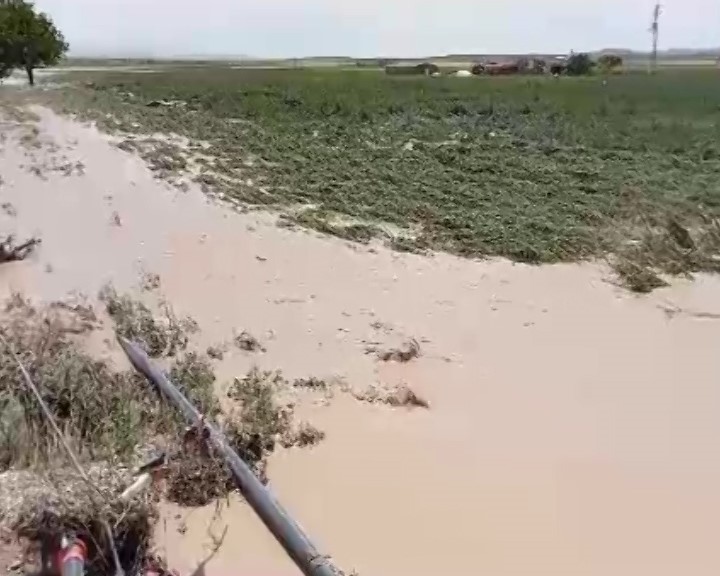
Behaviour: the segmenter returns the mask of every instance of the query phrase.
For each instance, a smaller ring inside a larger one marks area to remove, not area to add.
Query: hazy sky
[[[415,56],[452,53],[562,52],[610,47],[648,48],[650,39],[647,31],[654,0],[445,0],[432,2],[402,0],[36,0],[37,6],[52,16],[69,41],[74,55],[136,55],[159,56],[198,55],[244,55],[272,57],[313,55],[392,56]],[[661,47],[720,47],[720,0],[665,0],[661,28]]]

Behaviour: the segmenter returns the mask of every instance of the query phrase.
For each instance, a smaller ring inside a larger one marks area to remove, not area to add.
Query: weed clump
[[[616,273],[625,287],[631,291],[640,294],[647,294],[658,288],[667,286],[667,283],[662,279],[651,269],[626,259],[618,259],[613,263],[613,267]]]
[[[119,295],[112,287],[108,286],[101,292],[100,297],[105,304],[108,313],[114,321],[116,329],[118,335],[136,342],[152,357],[173,356],[187,348],[189,341],[189,336],[198,330],[197,322],[190,318],[177,318],[168,306],[164,306],[164,318],[157,319],[146,305],[126,295]]]
[[[406,385],[394,386],[396,387],[387,388],[376,386],[371,386],[363,392],[353,394],[356,399],[360,401],[375,404],[379,403],[388,405],[392,407],[420,408],[429,409],[430,405],[428,401],[418,395]]]
[[[234,340],[236,347],[243,351],[252,352],[265,352],[266,350],[260,341],[252,334],[246,331],[243,331],[235,336]]]
[[[636,237],[614,256],[612,265],[624,285],[633,292],[646,293],[668,284],[657,274],[679,275],[702,271],[720,272],[720,221],[704,213],[699,213],[689,218],[694,226],[684,224],[671,215],[659,219],[645,217],[636,233],[626,232]]]
[[[292,439],[292,443],[289,445],[285,445],[285,447],[295,446],[300,447],[310,447],[316,445],[325,439],[326,433],[309,423],[303,421],[297,428]]]
[[[225,351],[222,346],[213,345],[208,347],[206,351],[207,356],[215,360],[222,361],[224,357]]]
[[[265,468],[267,456],[274,451],[281,438],[290,434],[292,430],[292,408],[280,405],[276,399],[276,393],[286,385],[286,381],[279,373],[263,372],[254,367],[243,379],[236,379],[228,392],[228,397],[239,404],[238,408],[232,413],[225,426],[225,431],[234,447],[245,461],[252,465],[260,478],[266,479]]]
[[[145,430],[158,416],[156,400],[146,392],[147,388],[135,373],[118,373],[111,370],[106,363],[95,360],[86,354],[72,337],[89,328],[85,323],[69,323],[59,307],[37,310],[20,298],[16,298],[7,306],[1,328],[3,334],[36,383],[44,400],[71,442],[82,455],[93,460],[108,457],[128,457],[143,438]],[[0,407],[5,433],[0,439],[0,468],[23,467],[51,462],[58,453],[57,441],[34,397],[28,390],[10,351],[3,345],[0,351],[0,380],[4,383],[0,392]]]
[[[279,395],[291,385],[278,373],[252,369],[245,377],[236,379],[228,392],[228,398],[237,404],[228,414],[219,417],[219,425],[229,444],[248,465],[262,482],[267,482],[267,459],[279,445],[285,448],[314,446],[325,438],[325,434],[307,422],[295,424],[293,406],[279,401]],[[188,506],[201,506],[226,495],[236,488],[233,479],[223,460],[212,447],[194,437],[196,430],[186,430],[185,448],[182,460],[171,462],[168,471],[168,497],[174,502]]]
[[[37,238],[32,238],[20,244],[16,244],[14,237],[11,235],[0,241],[0,263],[19,261],[23,260],[29,256],[34,251],[37,246],[41,244],[41,240]]]
[[[186,397],[206,418],[213,419],[217,417],[220,412],[220,406],[214,391],[216,377],[213,369],[208,359],[194,352],[190,352],[178,359],[173,363],[169,372],[169,378]]]
[[[394,361],[392,362],[406,363],[420,356],[421,352],[420,346],[416,339],[413,338],[403,343],[400,347],[383,350],[378,350],[372,347],[368,348],[368,352],[375,352],[379,360],[385,362]]]
[[[325,391],[329,390],[330,386],[326,380],[313,376],[310,377],[297,379],[293,382],[293,387],[303,389],[319,391]]]

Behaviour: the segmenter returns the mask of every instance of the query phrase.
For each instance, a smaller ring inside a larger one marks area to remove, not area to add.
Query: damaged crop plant
[[[162,491],[168,500],[187,506],[201,506],[228,495],[235,486],[221,456],[199,442],[192,442],[184,421],[135,370],[119,371],[106,361],[93,358],[82,348],[83,337],[100,327],[97,313],[91,306],[57,303],[38,308],[17,295],[7,303],[0,326],[3,339],[0,356],[0,528],[26,538],[40,538],[47,530],[72,531],[94,543],[88,568],[90,574],[106,573],[111,557],[98,518],[107,518],[113,527],[117,549],[124,568],[131,572],[147,557],[159,492],[152,491],[127,502],[119,497],[133,481],[133,470],[153,455],[163,452],[168,456]],[[140,302],[106,288],[101,299],[119,336],[130,336],[167,369],[168,376],[202,414],[224,432],[232,446],[264,482],[266,459],[279,443],[286,447],[308,445],[307,426],[295,423],[292,408],[282,404],[276,395],[281,385],[291,386],[278,375],[254,370],[230,386],[234,409],[224,414],[215,393],[215,374],[210,358],[187,349],[195,324],[187,318],[177,318],[167,306],[159,315]],[[63,448],[19,370],[15,355],[27,370],[49,410],[102,498],[97,498],[78,474],[70,467]]]
[[[375,235],[404,250],[438,249],[469,257],[500,256],[532,264],[606,257],[629,285],[642,290],[661,283],[656,275],[720,270],[718,223],[720,215],[720,98],[715,70],[665,70],[653,76],[634,74],[572,78],[513,77],[447,78],[389,77],[379,72],[336,70],[240,70],[208,66],[199,68],[175,68],[151,74],[112,72],[76,76],[86,83],[67,93],[69,106],[94,114],[108,129],[132,132],[139,123],[146,132],[176,133],[206,144],[202,180],[212,182],[211,188],[245,204],[287,208],[287,220],[365,243]],[[693,243],[678,244],[677,227],[687,231]],[[147,107],[147,102],[181,102],[178,106]]]

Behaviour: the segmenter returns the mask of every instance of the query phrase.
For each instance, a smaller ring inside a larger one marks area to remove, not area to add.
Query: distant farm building
[[[440,69],[436,64],[425,62],[423,63],[394,63],[386,66],[385,69],[386,73],[392,75],[420,75],[431,76],[440,73]]]
[[[485,66],[485,74],[492,75],[507,75],[518,74],[520,71],[520,65],[516,62],[506,62],[502,63],[490,63]]]
[[[521,58],[515,61],[497,62],[485,62],[477,63],[472,67],[471,72],[475,75],[500,75],[523,74],[544,74],[547,69],[547,63],[543,60],[539,58]]]

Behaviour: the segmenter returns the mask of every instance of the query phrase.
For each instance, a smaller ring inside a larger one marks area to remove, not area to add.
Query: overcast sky
[[[73,55],[164,56],[197,55],[247,55],[261,57],[325,55],[376,56],[416,56],[461,53],[563,52],[615,47],[648,49],[650,40],[648,30],[654,0],[441,0],[437,1],[383,0],[36,0],[37,6],[51,15],[70,43]],[[661,48],[680,47],[720,47],[720,0],[665,0],[661,28]]]

